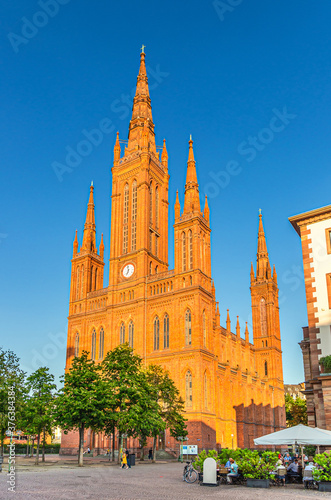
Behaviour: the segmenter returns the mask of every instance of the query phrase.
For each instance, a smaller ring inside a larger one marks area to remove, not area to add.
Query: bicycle
[[[185,481],[188,483],[194,483],[198,478],[198,472],[194,469],[192,461],[190,462],[186,462],[183,473],[183,481]]]

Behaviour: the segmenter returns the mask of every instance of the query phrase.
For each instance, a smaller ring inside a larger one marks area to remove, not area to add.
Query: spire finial
[[[145,54],[145,50],[143,50],[147,47],[144,45],[142,45],[141,50],[141,54]]]
[[[93,179],[91,182],[91,187],[93,187]]]
[[[259,208],[259,213],[260,217],[262,214],[262,210],[263,209]]]

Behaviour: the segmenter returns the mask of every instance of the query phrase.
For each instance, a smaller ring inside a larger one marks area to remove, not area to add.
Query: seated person
[[[298,477],[299,475],[299,466],[298,459],[296,459],[288,466],[287,470],[287,474],[286,477],[288,481],[291,477]]]
[[[303,481],[305,484],[305,481],[312,481],[311,473],[306,475],[306,471],[312,471],[316,468],[314,464],[313,457],[311,456],[309,456],[309,462],[305,468],[303,472]]]
[[[230,468],[231,468],[231,463],[229,458],[225,465],[225,467]]]
[[[287,464],[291,462],[291,455],[290,457],[289,452],[286,452],[284,456],[284,463]]]
[[[230,473],[227,474],[227,482],[230,483],[232,482],[232,478],[234,477],[238,477],[238,466],[234,460],[235,459],[229,458],[229,461],[231,465],[231,468]]]
[[[277,466],[275,476],[276,479],[280,479],[283,483],[285,482],[286,470],[286,469],[282,462],[280,460],[277,462]]]

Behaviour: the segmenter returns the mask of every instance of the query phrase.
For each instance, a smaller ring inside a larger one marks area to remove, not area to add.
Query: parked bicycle
[[[188,462],[186,462],[183,473],[183,481],[185,481],[188,483],[194,483],[198,478],[198,472],[194,469],[192,461]]]

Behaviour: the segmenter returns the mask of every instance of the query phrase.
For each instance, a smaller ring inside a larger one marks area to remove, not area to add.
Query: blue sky
[[[285,383],[297,383],[304,380],[301,351],[298,345],[307,320],[300,239],[288,221],[289,216],[331,203],[329,158],[331,101],[330,59],[331,35],[329,23],[331,6],[326,0],[315,4],[298,0],[269,2],[241,0],[164,2],[129,0],[125,2],[54,0],[45,1],[18,0],[2,5],[0,34],[2,73],[0,88],[2,98],[0,135],[2,184],[0,231],[0,250],[2,271],[1,312],[1,345],[17,352],[28,373],[45,363],[57,377],[63,373],[65,361],[65,339],[68,310],[70,263],[75,228],[81,242],[90,182],[94,181],[98,244],[103,231],[105,239],[105,257],[109,257],[110,196],[112,155],[116,130],[126,140],[131,108],[131,94],[138,70],[140,46],[145,43],[157,144],[166,137],[170,168],[169,219],[170,269],[173,265],[173,210],[176,188],[183,200],[189,133],[193,136],[201,195],[208,193],[212,228],[212,269],[223,326],[228,307],[233,323],[239,314],[242,327],[250,317],[250,262],[256,259],[258,208],[262,209],[271,263],[276,265],[280,291],[282,346]],[[79,149],[82,140],[105,119],[112,120],[99,142],[74,160],[76,165],[56,176],[53,163],[65,165],[68,152]],[[109,283],[106,267],[105,286]]]

